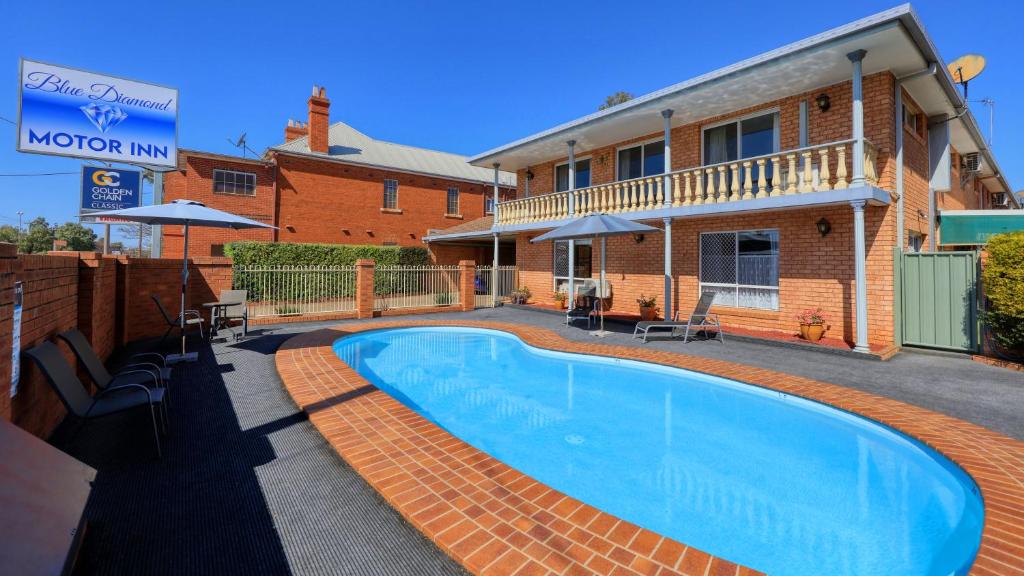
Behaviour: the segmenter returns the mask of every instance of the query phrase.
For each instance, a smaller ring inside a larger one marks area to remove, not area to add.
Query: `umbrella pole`
[[[182,282],[180,304],[180,313],[179,317],[181,333],[181,352],[183,358],[186,354],[185,312],[186,298],[186,294],[188,279],[188,246],[189,226],[187,221],[184,226]]]

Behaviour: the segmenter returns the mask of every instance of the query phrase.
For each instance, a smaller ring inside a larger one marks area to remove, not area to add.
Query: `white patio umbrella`
[[[595,336],[604,336],[608,333],[604,329],[604,315],[603,300],[606,283],[606,238],[610,236],[628,234],[636,234],[650,232],[662,232],[658,228],[606,214],[590,214],[532,239],[531,244],[551,240],[573,240],[577,239],[600,238],[601,246],[600,294],[599,299],[601,303],[600,330],[594,333]],[[574,271],[570,271],[570,280],[574,275]],[[575,295],[570,294],[570,299]]]
[[[188,269],[188,239],[190,226],[242,229],[253,228],[276,228],[270,225],[222,211],[210,208],[199,202],[190,200],[175,200],[170,203],[119,210],[94,213],[90,216],[114,217],[128,221],[151,225],[180,225],[184,226],[182,280],[179,318],[181,330],[181,339],[182,360],[187,359],[185,348],[185,301],[189,274]]]

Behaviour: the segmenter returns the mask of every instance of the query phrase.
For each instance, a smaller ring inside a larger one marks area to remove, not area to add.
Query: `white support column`
[[[867,302],[866,263],[865,208],[866,203],[863,199],[851,202],[854,217],[855,279],[855,322],[856,332],[855,351],[862,352],[869,352],[868,339],[868,321]]]
[[[575,209],[573,196],[573,192],[576,188],[575,181],[575,140],[567,141],[568,149],[568,180],[567,201],[568,213],[570,217],[574,216]],[[575,240],[568,240],[568,247],[569,252],[568,307],[570,309],[574,308],[575,296]]]
[[[666,109],[661,112],[664,123],[664,183],[663,187],[664,191],[664,195],[663,204],[666,208],[671,206],[673,197],[671,177],[668,174],[672,171],[671,166],[671,118],[674,111],[671,109]]]
[[[496,231],[493,235],[493,251],[492,268],[491,281],[492,307],[497,307],[498,299],[498,280],[499,276],[498,272],[499,260],[499,236]]]
[[[672,285],[672,218],[664,218],[664,300],[664,318],[671,321],[673,310]]]
[[[567,200],[568,214],[571,218],[575,214],[575,210],[573,192],[576,188],[575,179],[575,140],[567,140],[568,150],[568,181]]]
[[[865,149],[864,138],[864,124],[862,82],[862,61],[866,54],[866,50],[857,50],[847,54],[848,59],[852,62],[852,92],[853,116],[852,120],[853,128],[853,171],[851,183],[851,187],[864,186],[865,182],[864,153]]]
[[[495,162],[493,165],[494,171],[493,194],[493,212],[494,222],[496,225],[498,221],[499,201],[499,173],[500,163]]]

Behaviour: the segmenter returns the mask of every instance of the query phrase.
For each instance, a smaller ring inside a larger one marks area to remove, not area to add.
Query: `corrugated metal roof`
[[[466,156],[376,140],[340,121],[329,126],[328,137],[328,154],[311,152],[308,147],[308,135],[271,148],[273,150],[327,158],[334,160],[417,173],[435,175],[487,183],[493,183],[493,170],[468,164]],[[499,172],[499,181],[505,186],[515,186],[515,173]]]

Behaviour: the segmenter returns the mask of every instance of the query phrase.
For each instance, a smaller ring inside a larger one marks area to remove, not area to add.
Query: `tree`
[[[605,98],[605,102],[598,107],[598,110],[604,110],[628,101],[634,98],[633,94],[623,91],[619,91]]]
[[[152,234],[151,226],[146,224],[137,223],[119,226],[121,233],[126,240],[125,245],[130,249],[139,249],[141,244],[141,252],[146,252],[150,246],[150,241]]]
[[[77,222],[66,222],[55,229],[54,236],[57,239],[67,241],[67,249],[74,251],[92,251],[96,249],[96,234],[90,229]]]
[[[52,249],[54,238],[54,230],[43,217],[37,217],[29,223],[26,233],[22,235],[18,243],[20,252],[29,254],[46,252]]]
[[[5,243],[17,244],[20,236],[20,233],[17,227],[12,225],[0,225],[0,242]]]

